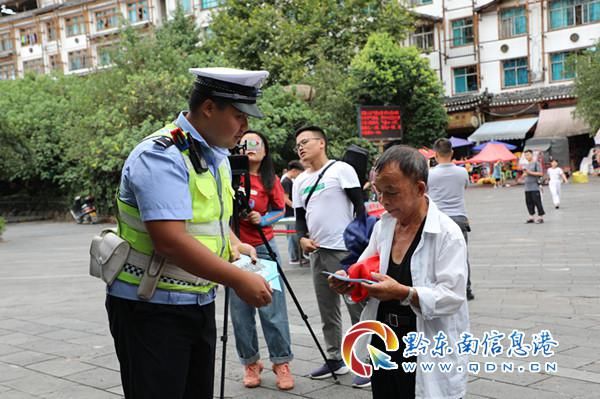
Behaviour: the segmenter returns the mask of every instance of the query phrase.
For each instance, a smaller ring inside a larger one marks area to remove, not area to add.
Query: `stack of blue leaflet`
[[[273,290],[281,291],[279,275],[276,262],[263,259],[258,259],[256,263],[252,263],[251,258],[245,255],[241,255],[240,259],[232,263],[243,270],[244,270],[256,273],[262,276],[270,285]]]

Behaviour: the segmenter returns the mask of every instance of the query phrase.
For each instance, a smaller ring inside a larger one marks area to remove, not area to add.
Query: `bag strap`
[[[318,184],[324,175],[327,170],[337,161],[335,160],[334,160],[326,166],[319,175],[318,178],[313,186],[310,191],[305,201],[305,203],[304,208],[307,209],[307,204],[308,206],[309,201],[317,187]]]

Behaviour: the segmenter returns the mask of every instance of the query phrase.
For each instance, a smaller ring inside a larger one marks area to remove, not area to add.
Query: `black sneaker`
[[[473,298],[475,298],[471,290],[469,290],[468,292],[467,290],[466,297],[468,301],[475,299]]]
[[[335,361],[337,360],[327,360],[327,364],[323,364],[322,366],[312,371],[308,376],[309,378],[318,380],[327,378],[331,377],[331,372],[328,364],[331,365],[331,368],[336,375],[342,375],[346,374],[350,371],[346,366],[343,360]]]
[[[353,378],[352,383],[352,387],[361,389],[362,388],[366,388],[371,387],[371,382],[370,378],[363,377],[355,375]]]
[[[529,219],[524,223],[529,224],[534,223],[534,219]]]

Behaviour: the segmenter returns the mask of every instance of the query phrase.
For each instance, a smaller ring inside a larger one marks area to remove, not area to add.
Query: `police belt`
[[[144,277],[156,278],[157,279],[164,277],[182,281],[190,284],[194,286],[206,286],[214,283],[208,280],[196,276],[184,270],[172,263],[165,261],[165,259],[155,253],[152,256],[141,253],[132,248],[131,247],[126,263],[136,267],[144,271]]]

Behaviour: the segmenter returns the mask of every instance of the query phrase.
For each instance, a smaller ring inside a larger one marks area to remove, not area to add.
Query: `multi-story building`
[[[576,101],[572,91],[575,72],[568,61],[570,55],[593,47],[600,37],[600,0],[398,0],[411,2],[409,6],[417,18],[417,27],[406,44],[418,46],[443,83],[449,120],[448,134],[465,137],[475,132],[488,132],[487,138],[522,139],[534,132],[536,136],[576,136],[587,131],[587,127],[571,115]],[[0,0],[15,15],[0,15],[0,79],[12,79],[23,76],[27,71],[48,72],[57,69],[67,74],[79,74],[110,64],[108,49],[116,42],[121,18],[137,28],[144,29],[151,25],[158,25],[171,16],[179,3],[186,13],[193,14],[199,26],[208,30],[211,16],[221,0]],[[505,125],[496,123],[492,130],[485,122],[506,121]],[[585,146],[585,138],[579,137],[580,142]]]
[[[13,13],[0,15],[0,79],[13,79],[24,76],[26,72],[46,73],[56,69],[68,74],[88,73],[92,68],[102,67],[110,63],[108,50],[117,40],[117,35],[122,19],[139,29],[145,29],[151,25],[158,25],[171,16],[179,3],[186,13],[193,14],[201,27],[206,27],[210,20],[210,12],[219,4],[219,0],[76,0],[72,1],[58,0],[0,0]]]
[[[411,43],[422,49],[431,66],[438,73],[444,88],[449,119],[449,133],[465,137],[479,129],[499,138],[522,139],[535,132],[535,136],[575,136],[587,132],[584,124],[572,115],[576,100],[573,94],[574,69],[569,61],[569,55],[593,48],[600,37],[600,0],[413,0],[411,6],[418,20],[416,29],[410,38]],[[506,125],[495,123],[495,131],[491,132],[484,124],[491,121],[506,121]],[[518,118],[518,127],[513,123]]]

